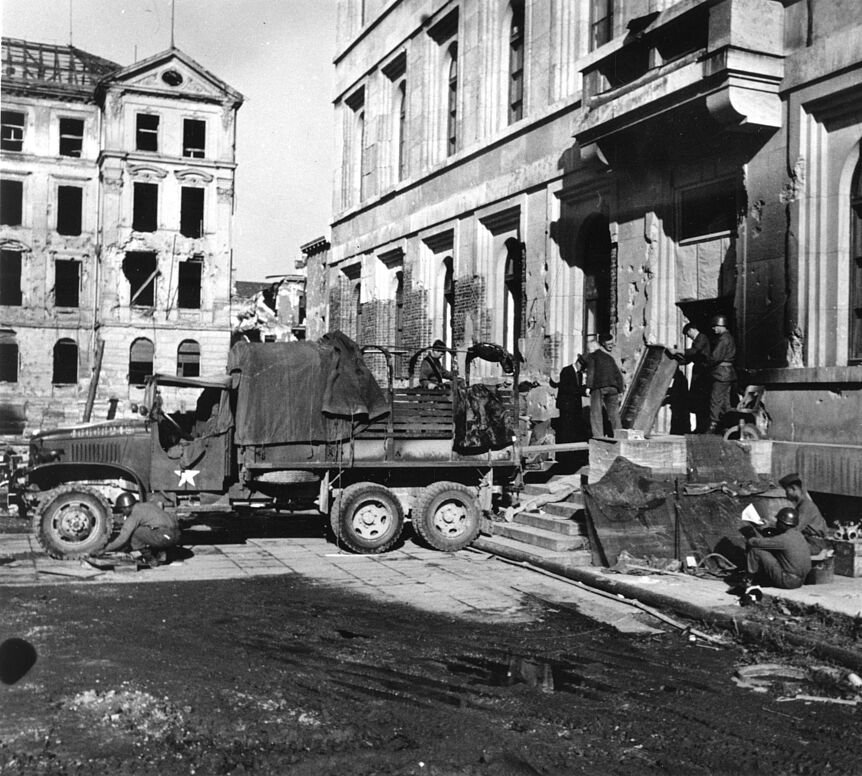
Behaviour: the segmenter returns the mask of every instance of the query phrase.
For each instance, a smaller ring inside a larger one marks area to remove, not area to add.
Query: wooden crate
[[[862,541],[832,540],[834,551],[834,573],[838,575],[857,578],[862,577]]]

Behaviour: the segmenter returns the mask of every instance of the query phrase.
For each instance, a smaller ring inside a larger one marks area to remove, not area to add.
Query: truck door
[[[205,491],[223,492],[229,471],[232,424],[228,421],[230,413],[228,390],[208,387],[203,390],[195,413],[169,413],[157,412],[151,427],[151,486],[153,490],[190,492]]]

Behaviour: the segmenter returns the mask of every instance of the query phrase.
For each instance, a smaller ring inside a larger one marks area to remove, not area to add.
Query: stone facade
[[[335,177],[331,251],[323,259],[331,280],[327,324],[349,331],[358,311],[366,331],[393,343],[425,346],[437,335],[459,348],[488,339],[520,352],[522,367],[554,377],[604,329],[616,334],[622,370],[630,378],[646,345],[684,346],[681,330],[687,320],[706,322],[717,311],[731,315],[745,377],[767,385],[776,470],[800,469],[813,491],[862,497],[862,173],[859,168],[862,127],[862,5],[848,0],[827,0],[815,9],[803,0],[658,0],[591,2],[584,0],[406,0],[399,2],[340,0],[334,125],[341,158]],[[394,300],[400,272],[403,332],[367,321],[385,313],[379,301]],[[659,430],[667,430],[670,418],[659,416]]]
[[[52,46],[4,38],[3,145],[1,174],[6,202],[0,232],[2,291],[0,302],[0,345],[4,364],[0,384],[0,403],[4,408],[3,433],[20,433],[80,421],[85,414],[92,381],[101,354],[97,389],[92,397],[92,419],[106,418],[109,407],[122,416],[142,395],[142,376],[151,371],[192,374],[223,371],[230,340],[235,121],[243,97],[175,47],[126,68],[66,46]],[[6,194],[16,197],[11,212]]]

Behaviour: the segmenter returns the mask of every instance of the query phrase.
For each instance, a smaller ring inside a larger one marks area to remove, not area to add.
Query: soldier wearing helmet
[[[710,348],[707,364],[708,373],[711,383],[709,395],[709,418],[708,433],[716,433],[721,416],[731,409],[730,395],[732,386],[737,378],[734,363],[736,356],[735,340],[728,330],[729,320],[725,314],[714,315],[711,322],[713,335],[710,339]]]
[[[127,493],[121,493],[115,501],[115,510],[123,514],[126,519],[118,536],[104,548],[104,552],[109,552],[128,549],[140,553],[145,562],[152,566],[157,565],[166,561],[166,550],[173,547],[178,543],[180,536],[179,524],[175,516],[167,512],[154,502],[138,503],[134,495]]]
[[[746,539],[746,551],[747,571],[751,581],[757,584],[784,589],[794,589],[801,586],[811,569],[811,556],[808,543],[798,529],[799,517],[795,509],[786,507],[778,511],[773,536],[762,536],[751,525],[741,530]]]

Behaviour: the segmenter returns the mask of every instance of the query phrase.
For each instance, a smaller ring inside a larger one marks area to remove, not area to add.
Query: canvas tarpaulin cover
[[[736,562],[743,544],[739,532],[742,509],[752,503],[765,520],[772,516],[785,501],[760,495],[733,495],[720,489],[698,495],[675,494],[675,482],[651,478],[650,468],[637,465],[623,457],[617,457],[601,480],[584,488],[585,501],[600,554],[607,565],[614,565],[623,550],[636,557],[663,559],[693,555],[700,559],[713,552],[720,552]]]
[[[238,342],[230,351],[227,371],[238,376],[235,441],[240,445],[261,445],[327,441],[331,436],[331,419],[372,420],[385,414],[389,408],[383,392],[365,363],[357,344],[340,332],[333,332],[314,342],[262,343]]]

